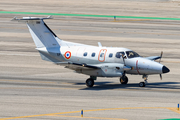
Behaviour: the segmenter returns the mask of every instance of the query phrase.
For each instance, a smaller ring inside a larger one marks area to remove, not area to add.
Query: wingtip
[[[17,19],[16,15],[11,21],[17,20]]]
[[[46,18],[53,19],[52,15],[50,15]]]

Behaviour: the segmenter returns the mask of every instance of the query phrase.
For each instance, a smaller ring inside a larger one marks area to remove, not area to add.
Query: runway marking
[[[60,115],[49,115],[51,116],[64,117],[78,118],[84,118],[97,119],[102,119],[115,120],[128,120],[126,119],[116,118],[112,118],[98,117],[90,117],[82,116],[84,117],[78,116],[74,116]]]
[[[166,108],[168,109],[179,114],[180,114],[180,113],[179,109],[178,111],[177,108]]]
[[[180,111],[177,110],[177,108],[171,107],[130,107],[126,108],[111,108],[99,109],[85,110],[82,112],[86,113],[84,112],[100,111],[116,110],[122,110],[127,109],[125,110],[130,109],[167,109],[176,113],[180,114]],[[42,114],[36,115],[22,116],[14,117],[4,118],[0,118],[0,120],[7,120],[12,119],[27,118],[41,117],[44,116],[52,116],[67,117],[75,117],[82,118],[79,116],[80,117],[76,116],[72,116],[62,115],[64,114],[79,113],[82,111],[69,111],[71,112],[64,112],[56,113]],[[102,119],[110,119],[119,120],[123,120],[125,119],[115,118],[105,118],[103,116]],[[86,118],[99,119],[102,117],[86,117]]]
[[[116,18],[124,18],[133,19],[131,18],[136,19],[150,19],[165,20],[180,20],[180,18],[172,18],[158,17],[148,17],[134,16],[122,16],[110,15],[98,15],[84,14],[72,14],[58,13],[44,13],[30,12],[20,12],[6,11],[0,11],[0,13],[9,14],[27,14],[31,15],[29,14],[34,15],[49,15],[64,16],[72,16],[87,17],[103,17],[110,18],[114,18],[114,16],[116,16]]]
[[[5,120],[14,119],[25,118],[29,118],[38,117],[47,116],[54,115],[63,114],[76,113],[81,112],[79,111],[73,111],[71,112],[64,112],[56,113],[42,114],[36,115],[22,116],[14,117],[4,118],[0,118],[0,120]]]

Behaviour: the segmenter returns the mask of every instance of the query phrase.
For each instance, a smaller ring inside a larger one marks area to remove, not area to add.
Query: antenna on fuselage
[[[101,47],[102,47],[102,46],[101,42],[98,42],[98,46]]]

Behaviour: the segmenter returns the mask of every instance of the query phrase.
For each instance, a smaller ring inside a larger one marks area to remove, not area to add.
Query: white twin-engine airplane
[[[55,63],[55,64],[64,66],[75,71],[75,72],[85,74],[91,76],[86,81],[86,85],[93,88],[94,82],[98,77],[120,77],[121,84],[128,84],[128,79],[126,74],[143,75],[144,82],[140,82],[139,85],[141,87],[145,87],[147,80],[148,75],[159,74],[162,80],[161,74],[170,72],[170,70],[159,62],[155,62],[154,60],[161,59],[162,55],[158,56],[153,56],[144,58],[135,52],[131,50],[126,48],[112,47],[103,47],[99,41],[98,46],[94,46],[76,43],[64,41],[58,38],[54,32],[47,26],[43,19],[52,19],[50,15],[46,18],[28,17],[24,17],[21,19],[14,18],[13,20],[18,21],[22,21],[26,22],[29,29],[31,35],[40,54],[42,59],[48,61]]]

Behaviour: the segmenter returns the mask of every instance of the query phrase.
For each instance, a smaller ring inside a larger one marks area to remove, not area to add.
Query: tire
[[[145,82],[140,82],[139,85],[139,87],[145,87]]]
[[[89,78],[89,79],[86,80],[86,86],[89,87],[93,87],[94,83],[94,80]]]
[[[120,79],[120,83],[123,84],[127,84],[128,82],[128,78],[126,76],[122,76]]]

